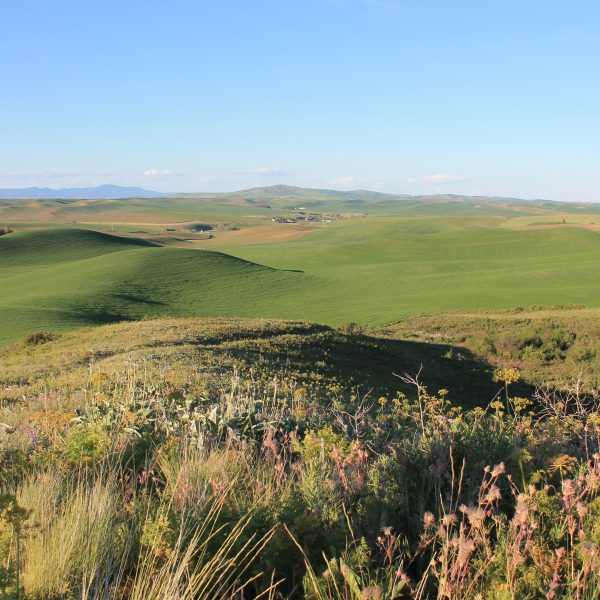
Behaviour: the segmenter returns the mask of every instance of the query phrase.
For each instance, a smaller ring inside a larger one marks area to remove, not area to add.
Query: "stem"
[[[17,600],[20,600],[21,596],[20,577],[20,527],[16,522],[14,525],[14,531],[16,539],[16,596]]]

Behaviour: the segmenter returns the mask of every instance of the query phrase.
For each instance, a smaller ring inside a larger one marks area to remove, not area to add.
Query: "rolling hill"
[[[515,211],[536,214],[543,214],[549,212],[577,212],[584,208],[589,212],[600,212],[600,204],[589,204],[573,202],[561,202],[541,199],[529,200],[507,197],[472,196],[449,194],[417,195],[384,193],[366,190],[341,191],[337,190],[304,188],[285,185],[274,185],[226,193],[178,194],[173,198],[183,198],[205,203],[228,204],[246,204],[252,206],[268,205],[272,208],[297,207],[301,206],[314,211],[350,213],[365,213],[381,215],[429,215],[514,215]]]
[[[214,212],[216,207],[236,212],[241,208],[283,210],[301,206],[312,211],[390,215],[446,214],[451,215],[487,215],[542,214],[559,212],[576,213],[583,210],[596,214],[600,212],[600,204],[573,202],[562,202],[540,199],[529,200],[510,197],[476,196],[449,194],[418,195],[385,193],[368,190],[355,190],[347,191],[305,188],[286,185],[265,186],[230,192],[168,194],[139,188],[111,185],[103,185],[89,188],[26,188],[0,189],[0,199],[43,200],[120,200],[124,201],[147,200],[159,200],[159,204],[145,203],[142,207],[160,207],[164,210],[207,210]],[[121,210],[122,206],[112,206],[113,210]],[[75,209],[80,208],[77,204],[70,206]]]
[[[592,230],[566,226],[526,231],[497,227],[493,217],[449,218],[374,217],[337,222],[290,241],[223,248],[222,252],[156,245],[147,241],[73,228],[16,233],[0,237],[0,343],[9,343],[37,330],[65,330],[87,325],[163,316],[252,317],[307,320],[332,325],[353,321],[371,325],[383,324],[411,315],[433,312],[512,308],[516,306],[571,304],[600,305],[600,236]]]
[[[289,298],[292,288],[299,293],[305,278],[302,274],[275,270],[224,254],[155,246],[146,242],[80,230],[56,230],[17,234],[0,237],[0,275],[3,283],[0,298],[0,339],[5,343],[37,329],[65,329],[83,325],[136,319],[167,314],[183,316],[202,315],[259,316],[264,312],[273,311],[273,295],[277,292]]]

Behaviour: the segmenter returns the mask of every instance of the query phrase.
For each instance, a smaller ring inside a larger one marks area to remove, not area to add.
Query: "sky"
[[[412,194],[449,193],[600,202],[600,3],[596,0],[143,0],[3,0],[0,13],[0,187],[73,187],[107,183],[140,186],[161,191],[226,191],[280,183],[320,188],[363,189]]]

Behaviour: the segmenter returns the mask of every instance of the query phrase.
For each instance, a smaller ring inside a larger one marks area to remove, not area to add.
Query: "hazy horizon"
[[[384,194],[392,196],[426,196],[445,195],[461,197],[490,197],[507,198],[533,202],[540,201],[562,202],[552,198],[530,197],[520,197],[512,195],[500,196],[495,196],[483,194],[471,195],[464,195],[451,191],[426,194],[412,194],[405,192],[387,192],[366,188],[340,189],[331,187],[315,188],[292,185],[284,182],[279,182],[244,188],[236,188],[220,190],[179,190],[159,191],[148,186],[136,185],[128,185],[116,183],[103,183],[93,186],[54,187],[50,186],[34,186],[7,188],[0,188],[0,193],[7,190],[18,191],[34,190],[34,189],[59,192],[67,190],[91,190],[105,188],[137,189],[166,196],[184,195],[200,195],[241,193],[250,189],[289,188],[296,188],[302,190],[314,190],[334,192],[364,192],[376,194]],[[592,201],[585,202],[571,201],[575,203],[600,203]],[[33,195],[22,199],[36,199]],[[53,199],[48,196],[41,199]],[[17,195],[16,199],[20,199]]]

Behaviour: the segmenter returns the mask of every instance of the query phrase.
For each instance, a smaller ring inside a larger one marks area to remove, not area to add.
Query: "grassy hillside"
[[[37,329],[62,329],[89,324],[129,320],[158,315],[228,315],[259,316],[273,308],[273,290],[280,290],[283,295],[300,287],[305,278],[301,274],[274,270],[220,253],[159,247],[143,242],[81,230],[34,232],[0,238],[0,275],[3,280],[0,318],[1,340],[11,341]]]
[[[554,597],[596,599],[600,590],[600,403],[597,394],[581,395],[577,387],[531,401],[528,387],[492,380],[490,365],[473,360],[466,348],[392,339],[401,329],[374,336],[302,322],[162,319],[97,327],[58,335],[37,335],[0,352],[0,595],[9,599],[64,600],[104,598],[237,600],[241,597],[299,600],[425,599],[437,597],[490,600]],[[423,363],[420,385],[403,384],[391,371],[415,373]],[[490,405],[489,385],[502,393]]]
[[[285,185],[273,185],[228,193],[216,194],[186,194],[178,196],[187,200],[212,204],[232,204],[258,207],[268,205],[273,209],[280,209],[291,206],[302,206],[310,210],[323,212],[364,213],[379,215],[461,215],[469,216],[492,215],[538,214],[558,212],[579,212],[583,209],[597,214],[600,210],[600,206],[591,204],[556,202],[545,200],[528,200],[500,197],[470,196],[446,194],[428,195],[393,194],[362,190],[343,191],[326,189],[311,189]]]
[[[485,311],[420,315],[410,317],[377,330],[378,334],[391,339],[412,340],[419,342],[450,345],[455,348],[463,348],[473,355],[497,368],[516,367],[526,379],[539,385],[562,387],[578,383],[584,390],[600,388],[600,310],[577,307],[554,309],[540,306],[533,310],[516,309],[501,312]]]
[[[80,260],[132,248],[140,248],[152,246],[149,242],[142,240],[110,235],[88,230],[69,231],[69,230],[53,230],[29,231],[4,236],[0,240],[1,247],[0,255],[1,265],[3,269],[13,268],[17,270],[31,266],[55,264],[61,262]]]
[[[95,370],[110,372],[133,360],[158,377],[163,364],[169,363],[172,370],[188,377],[191,369],[198,376],[210,378],[216,374],[229,373],[234,367],[245,372],[252,369],[323,391],[327,396],[337,389],[352,390],[353,386],[360,386],[360,392],[376,399],[380,393],[393,394],[400,390],[411,395],[415,392],[394,374],[417,374],[423,366],[422,379],[433,390],[446,388],[452,398],[464,405],[490,402],[500,389],[493,380],[493,370],[485,361],[475,360],[469,351],[457,346],[391,339],[381,334],[370,334],[352,329],[339,330],[307,322],[231,319],[173,319],[169,318],[102,326],[68,333],[48,335],[37,334],[26,340],[0,350],[0,385],[13,386],[0,393],[0,400],[30,395],[34,402],[38,391],[50,379],[66,388],[69,381],[84,377],[92,362]],[[523,393],[527,392],[532,385],[524,382]]]
[[[339,291],[338,302],[322,307],[319,312],[305,313],[307,318],[335,322],[355,320],[370,323],[390,321],[409,314],[481,308],[504,308],[537,304],[582,303],[597,306],[600,289],[600,236],[591,231],[570,227],[529,231],[520,231],[494,227],[495,218],[412,218],[380,217],[340,222],[279,246],[275,253],[270,245],[253,245],[246,248],[233,247],[228,250],[237,256],[281,269],[300,269],[331,284]]]
[[[530,201],[511,198],[479,197],[447,195],[413,196],[405,194],[387,194],[362,190],[351,191],[317,190],[285,186],[270,186],[228,193],[190,194],[154,199],[129,198],[122,200],[46,199],[24,200],[0,200],[0,223],[21,227],[39,227],[52,223],[64,226],[79,225],[109,226],[124,231],[144,231],[151,233],[160,232],[165,226],[185,228],[185,224],[194,222],[235,223],[239,226],[254,226],[270,222],[271,218],[290,215],[294,208],[302,207],[309,211],[321,213],[339,213],[343,215],[460,216],[498,216],[508,219],[532,216],[541,221],[561,221],[564,216],[577,217],[583,213],[593,220],[600,212],[600,204],[554,202],[545,200]]]
[[[334,325],[354,321],[365,324],[381,324],[419,313],[578,303],[596,307],[600,302],[600,237],[594,231],[568,226],[527,231],[498,227],[496,217],[460,218],[432,217],[376,217],[335,222],[296,237],[261,244],[258,237],[238,236],[231,246],[224,244],[221,252],[161,246],[142,240],[77,229],[44,230],[0,236],[0,273],[3,283],[0,299],[0,342],[7,343],[39,329],[62,330],[84,325],[162,316],[229,316],[301,319]]]

